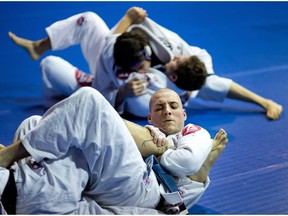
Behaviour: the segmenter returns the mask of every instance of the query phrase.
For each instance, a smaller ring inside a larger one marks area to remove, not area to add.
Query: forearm
[[[149,129],[146,128],[129,121],[125,120],[124,120],[128,129],[130,132],[135,141],[138,148],[142,156],[145,158],[151,155],[155,155],[157,157],[163,154],[168,148],[168,146],[164,146],[158,147],[153,143],[153,138],[150,133]]]
[[[131,7],[133,8],[129,8],[128,10],[122,18],[118,23],[114,29],[113,34],[120,34],[126,32],[130,25],[134,24],[138,24],[142,22],[145,18],[147,15],[146,11],[143,9],[139,7]]]
[[[126,32],[129,27],[132,23],[132,20],[126,15],[124,15],[117,25],[115,29],[112,33],[115,34],[120,34]]]
[[[5,148],[1,149],[0,154],[0,166],[3,167],[7,168],[8,167],[16,161],[24,158],[29,156],[30,155],[24,147],[21,141],[18,141]]]
[[[123,88],[120,87],[118,90],[116,95],[114,107],[116,108],[121,105],[124,101],[126,97],[125,90],[124,92]]]

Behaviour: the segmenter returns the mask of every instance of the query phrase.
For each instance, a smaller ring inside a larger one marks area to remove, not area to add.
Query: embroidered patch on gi
[[[82,15],[79,19],[78,17],[77,23],[80,27],[83,23],[84,21],[85,20],[83,16]]]
[[[178,191],[181,196],[183,197],[185,194],[185,192],[183,188],[182,187],[178,187]]]
[[[186,126],[182,129],[182,135],[184,136],[188,135],[192,133],[194,133],[202,129],[201,128],[201,127],[197,125],[190,124]]]
[[[128,79],[129,75],[130,77],[131,72],[124,71],[120,69],[121,70],[117,70],[116,73],[117,78],[121,80],[125,80]]]
[[[94,79],[94,77],[93,76],[83,72],[78,69],[75,72],[75,76],[77,81],[79,85],[83,87],[84,86],[91,86]]]

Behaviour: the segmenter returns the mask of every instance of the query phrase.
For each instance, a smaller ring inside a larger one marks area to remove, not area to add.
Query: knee
[[[15,133],[13,141],[15,142],[16,141],[20,139],[36,126],[38,123],[42,118],[42,117],[38,115],[34,115],[24,120],[19,126]]]
[[[28,128],[30,130],[35,127],[42,118],[42,116],[38,115],[33,115],[29,117],[24,120],[20,125],[21,128],[22,126]]]
[[[77,22],[77,27],[83,30],[85,30],[85,35],[84,33],[83,37],[89,35],[92,37],[96,37],[96,38],[100,37],[109,33],[110,31],[108,27],[102,18],[95,13],[93,12],[88,11],[83,13],[78,17]],[[90,38],[88,39],[93,41],[93,39]],[[93,36],[90,35],[95,35]]]
[[[89,11],[86,12],[82,13],[80,17],[79,17],[77,21],[77,25],[82,26],[86,26],[84,27],[89,29],[90,25],[92,27],[90,28],[95,28],[99,23],[104,22],[101,17],[99,17],[96,13]]]
[[[101,95],[97,90],[89,86],[83,86],[85,87],[80,87],[82,88],[78,89],[76,93],[79,95],[83,96],[98,95],[100,94]]]
[[[100,97],[103,97],[97,90],[91,87],[87,86],[86,87],[82,87],[78,90],[77,90],[76,94],[81,98],[87,98],[85,99],[91,98],[89,99],[93,98],[97,98],[96,99]]]
[[[42,73],[47,73],[47,72],[51,67],[53,65],[59,61],[58,59],[60,58],[55,56],[50,55],[52,56],[48,56],[43,59],[40,63],[40,69]]]
[[[82,15],[82,18],[83,16],[84,20],[89,21],[93,23],[98,21],[99,19],[102,20],[97,14],[91,11],[86,11],[88,12],[84,12]]]
[[[32,115],[32,116],[28,118],[25,120],[24,119],[24,123],[25,121],[29,122],[29,126],[32,128],[35,127],[42,118],[42,116],[38,115]]]

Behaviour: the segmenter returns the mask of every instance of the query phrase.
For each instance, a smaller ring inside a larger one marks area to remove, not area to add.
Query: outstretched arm
[[[266,115],[268,119],[270,119],[275,120],[279,118],[282,112],[282,106],[271,100],[260,96],[254,93],[240,85],[234,82],[233,82],[229,90],[227,97],[233,99],[245,101],[254,103],[263,107],[266,111]]]
[[[113,32],[115,34],[120,33],[124,33],[129,27],[130,26],[134,24],[138,24],[142,22],[143,22],[147,15],[146,10],[143,9],[139,7],[133,7],[129,9],[119,22]]]

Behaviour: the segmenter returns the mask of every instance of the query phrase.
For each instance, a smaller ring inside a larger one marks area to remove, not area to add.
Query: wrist
[[[133,20],[131,16],[127,14],[123,17],[123,19],[127,25],[128,23],[129,27],[132,23],[133,25]]]

